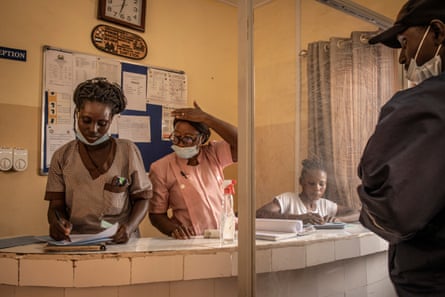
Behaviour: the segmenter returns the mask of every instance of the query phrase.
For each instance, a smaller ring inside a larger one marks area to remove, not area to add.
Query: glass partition
[[[401,85],[401,75],[397,60],[397,52],[380,45],[370,46],[366,40],[379,29],[376,25],[341,11],[314,0],[272,0],[253,5],[253,71],[254,99],[251,107],[253,122],[253,165],[239,164],[240,168],[247,166],[255,169],[252,173],[252,198],[256,209],[273,200],[276,195],[287,192],[299,193],[301,189],[299,181],[303,159],[316,158],[322,161],[327,172],[327,188],[324,197],[337,203],[359,210],[360,204],[356,191],[359,182],[356,171],[362,150],[374,128],[380,108]],[[255,296],[296,296],[289,292],[299,289],[297,284],[301,285],[305,273],[263,273],[256,257]],[[394,18],[404,1],[400,0],[389,3],[383,0],[369,2],[363,0],[353,2],[378,14]],[[240,240],[239,250],[251,248]],[[240,121],[240,129],[248,130],[248,126],[242,126]],[[239,274],[240,282],[245,277]],[[239,216],[250,214],[246,211]],[[239,98],[240,103],[245,98]]]

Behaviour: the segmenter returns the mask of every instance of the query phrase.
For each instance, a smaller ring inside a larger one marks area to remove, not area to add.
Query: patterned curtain
[[[382,45],[368,45],[367,41],[372,32],[352,32],[350,39],[333,37],[328,41],[313,42],[308,45],[307,59],[308,91],[308,138],[308,157],[317,157],[322,159],[325,163],[328,175],[328,185],[326,197],[338,203],[358,209],[360,204],[356,191],[359,181],[357,174],[357,168],[362,151],[376,124],[380,107],[400,88],[399,69],[397,62],[397,52]]]

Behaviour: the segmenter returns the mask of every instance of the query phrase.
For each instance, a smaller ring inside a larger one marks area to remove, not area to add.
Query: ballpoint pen
[[[64,221],[63,223],[63,220],[58,210],[56,208],[55,213],[56,217],[60,224],[61,223],[66,229],[66,225]],[[65,235],[66,240],[70,241],[71,243],[71,239],[69,235]]]

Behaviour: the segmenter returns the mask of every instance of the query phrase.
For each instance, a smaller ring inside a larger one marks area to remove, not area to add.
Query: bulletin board
[[[110,132],[113,137],[131,139],[138,147],[141,152],[146,171],[149,171],[151,163],[171,152],[171,144],[168,137],[173,128],[170,113],[173,109],[186,106],[187,102],[187,77],[184,71],[146,65],[125,62],[100,56],[75,52],[49,46],[43,46],[43,79],[41,143],[41,159],[40,174],[44,175],[48,173],[50,161],[53,154],[59,147],[75,138],[74,126],[74,112],[75,108],[72,98],[73,91],[80,82],[96,77],[105,77],[110,81],[115,82],[121,85],[128,102],[126,110],[114,117]]]

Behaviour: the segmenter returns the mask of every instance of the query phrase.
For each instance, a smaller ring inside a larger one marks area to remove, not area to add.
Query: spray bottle
[[[235,192],[234,186],[237,182],[234,180],[226,180],[223,185],[224,187],[224,194],[222,204],[221,220],[220,229],[220,240],[221,244],[224,243],[229,243],[235,241],[235,217],[233,207],[233,195]]]

